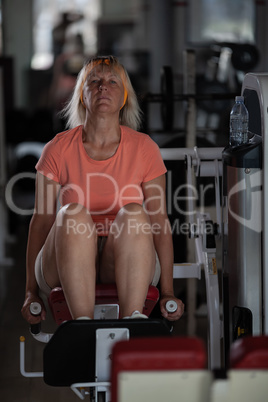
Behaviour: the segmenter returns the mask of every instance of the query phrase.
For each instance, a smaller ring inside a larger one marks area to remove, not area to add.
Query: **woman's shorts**
[[[35,275],[37,283],[41,291],[48,297],[52,289],[50,287],[46,282],[44,277],[42,264],[43,248],[43,246],[37,256],[35,263]]]
[[[52,289],[50,287],[46,282],[43,271],[42,261],[43,251],[43,246],[42,248],[37,256],[35,263],[35,275],[37,283],[41,291],[47,296],[49,295]],[[156,286],[158,283],[160,278],[161,272],[161,270],[160,263],[156,252],[156,259],[155,272],[151,285]],[[104,238],[101,238],[99,242],[99,252],[102,251],[105,242]]]

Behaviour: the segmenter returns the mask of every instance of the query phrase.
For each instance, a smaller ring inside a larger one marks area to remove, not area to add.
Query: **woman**
[[[121,318],[147,318],[142,312],[149,284],[156,285],[160,277],[161,294],[160,307],[163,316],[172,321],[179,319],[183,312],[184,304],[173,296],[173,255],[172,238],[165,205],[165,168],[158,146],[146,135],[136,131],[140,122],[140,111],[135,94],[127,73],[114,56],[94,58],[85,65],[79,74],[73,96],[64,111],[70,129],[57,135],[47,144],[37,165],[36,195],[35,212],[31,220],[28,240],[26,293],[22,314],[29,323],[33,324],[45,319],[45,308],[39,296],[39,288],[47,295],[53,287],[62,286],[73,319],[86,318],[92,319],[94,315],[95,289],[96,280],[102,283],[117,283]],[[41,302],[42,312],[40,317],[33,317],[28,308],[33,301]],[[179,305],[175,313],[166,312],[165,303],[172,298]],[[62,207],[57,214],[58,198]],[[156,253],[161,265],[156,263]]]

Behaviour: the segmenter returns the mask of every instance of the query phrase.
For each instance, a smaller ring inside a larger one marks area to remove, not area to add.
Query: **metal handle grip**
[[[32,302],[30,305],[30,311],[32,315],[36,316],[40,315],[40,314],[42,310],[41,304],[37,302]]]
[[[40,333],[41,331],[41,324],[39,323],[37,324],[33,324],[30,326],[30,330],[31,334],[36,335]]]
[[[166,303],[165,307],[168,313],[172,313],[176,311],[178,307],[176,302],[172,300],[170,300],[167,302]]]
[[[30,305],[30,311],[32,315],[37,316],[41,314],[42,308],[40,303],[36,302],[32,302]],[[39,323],[37,324],[33,324],[30,326],[30,330],[32,334],[36,335],[40,333],[41,331],[41,324]]]

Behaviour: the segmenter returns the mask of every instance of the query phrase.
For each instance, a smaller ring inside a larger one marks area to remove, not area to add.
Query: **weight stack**
[[[222,158],[223,162],[223,279],[223,298],[225,350],[227,354],[231,343],[238,338],[248,335],[256,335],[261,333],[262,328],[262,210],[262,140],[260,136],[255,135],[248,144],[234,148],[228,147],[224,149]]]

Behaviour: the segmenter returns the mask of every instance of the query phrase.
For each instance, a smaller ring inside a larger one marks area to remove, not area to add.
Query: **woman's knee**
[[[92,237],[96,238],[97,237],[95,225],[93,221],[90,213],[83,205],[75,203],[71,203],[66,205],[61,208],[57,216],[56,225],[58,228],[65,229],[67,234],[79,234],[88,236],[88,238]]]
[[[140,237],[144,235],[148,238],[152,238],[152,231],[150,219],[148,215],[144,209],[142,205],[136,203],[128,204],[121,208],[114,222],[115,228],[113,228],[116,232],[117,235],[121,233],[132,235],[137,235]]]
[[[123,219],[135,218],[138,220],[148,220],[148,216],[143,207],[143,206],[137,203],[131,203],[124,205],[119,211],[116,218]]]

